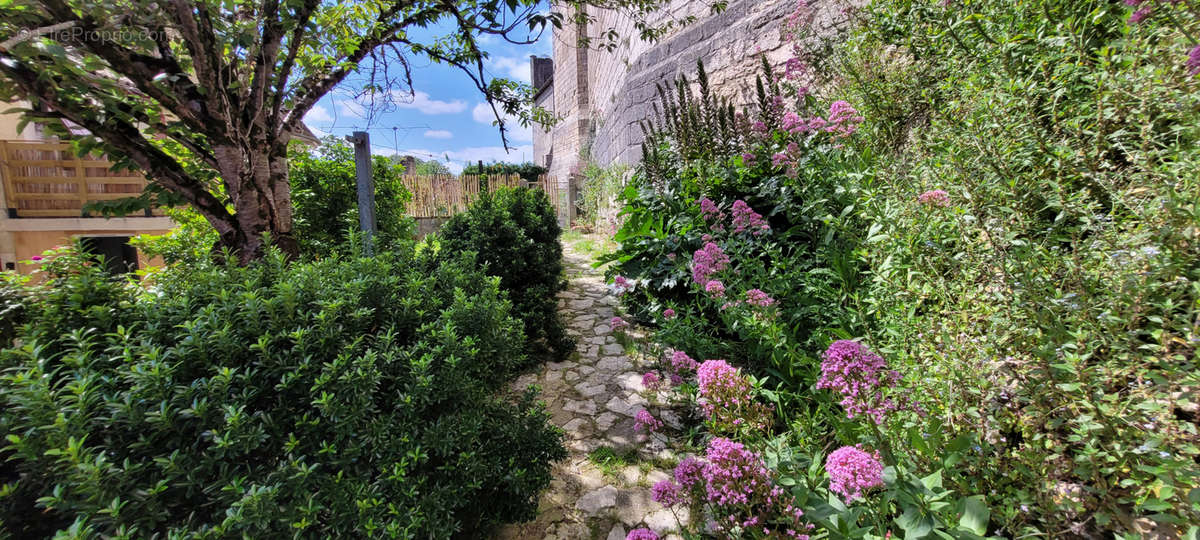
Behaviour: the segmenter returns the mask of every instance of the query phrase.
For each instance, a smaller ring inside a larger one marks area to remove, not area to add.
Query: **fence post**
[[[371,158],[368,133],[363,131],[356,131],[345,139],[354,144],[357,187],[357,196],[360,227],[364,234],[364,242],[365,254],[369,256],[373,255],[373,238],[376,228],[374,188],[371,167]]]

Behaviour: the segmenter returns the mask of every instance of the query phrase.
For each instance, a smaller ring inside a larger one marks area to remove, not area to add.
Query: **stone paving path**
[[[641,375],[647,362],[623,344],[642,337],[633,330],[620,341],[609,326],[618,302],[606,285],[601,272],[591,267],[589,258],[564,245],[564,260],[570,279],[569,289],[560,294],[560,312],[577,340],[577,353],[567,361],[546,364],[540,372],[524,375],[513,384],[514,391],[537,383],[555,424],[565,431],[569,457],[554,467],[552,484],[540,500],[537,520],[504,528],[498,536],[505,539],[590,539],[623,540],[630,529],[647,526],[662,535],[677,528],[674,514],[651,499],[650,486],[668,477],[678,458],[663,434],[640,438],[635,429],[634,415],[645,408],[669,426],[679,428],[679,419],[669,411],[662,411],[642,395]],[[606,462],[603,456],[621,456]],[[680,538],[672,534],[664,537],[673,540]]]

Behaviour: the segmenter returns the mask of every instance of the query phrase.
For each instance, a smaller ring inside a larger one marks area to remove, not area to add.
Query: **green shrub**
[[[546,194],[538,189],[500,189],[494,195],[484,196],[466,211],[455,216],[446,223],[439,232],[442,251],[453,256],[461,252],[473,251],[479,264],[485,265],[487,274],[500,277],[500,287],[508,293],[516,313],[523,321],[531,352],[535,354],[547,353],[561,359],[571,352],[573,344],[557,314],[557,293],[567,288],[563,274],[562,249],[558,239],[561,232],[555,213]]]
[[[177,226],[163,235],[151,235],[143,234],[131,238],[130,243],[148,258],[161,257],[166,265],[181,264],[196,264],[209,259],[218,239],[216,231],[200,214],[189,207],[166,209],[166,213]]]
[[[13,272],[3,272],[0,276],[0,346],[7,347],[11,345],[18,334],[18,330],[28,320],[29,300],[29,294],[25,286],[22,277]]]
[[[353,148],[338,139],[329,137],[316,149],[311,151],[298,146],[293,147],[289,159],[289,172],[294,210],[294,231],[303,255],[311,257],[324,257],[333,252],[346,249],[350,242],[351,232],[359,230],[356,171]],[[405,215],[405,206],[412,196],[402,184],[403,166],[384,156],[372,156],[372,176],[375,186],[377,234],[376,243],[382,245],[411,238],[414,228],[413,221]]]
[[[77,537],[367,537],[442,538],[485,535],[497,523],[532,518],[538,492],[550,482],[549,463],[565,456],[559,434],[528,395],[517,404],[499,400],[492,393],[524,363],[522,329],[496,284],[465,258],[420,256],[406,251],[382,253],[373,258],[329,258],[315,263],[287,263],[276,253],[250,267],[201,265],[165,269],[153,287],[123,308],[119,326],[98,323],[87,305],[77,317],[56,317],[61,343],[50,351],[35,337],[3,353],[6,368],[0,380],[0,426],[6,435],[0,517],[13,537],[41,537],[60,530]],[[54,282],[47,300],[54,310],[71,310],[80,305],[64,291],[86,297],[106,287],[83,271]]]
[[[801,90],[798,83],[761,81],[759,104],[728,134],[704,102],[682,92],[655,123],[635,191],[629,191],[614,272],[638,283],[624,301],[661,325],[660,339],[699,358],[724,357],[767,374],[765,398],[775,403],[798,471],[789,472],[805,510],[833,537],[870,538],[898,528],[908,537],[936,534],[1068,537],[1193,537],[1200,532],[1199,341],[1200,299],[1200,104],[1198,88],[1200,12],[1190,3],[1053,0],[953,2],[882,0],[846,13],[851,34],[826,60],[801,67],[830,86]],[[860,338],[901,374],[896,390],[920,405],[879,423],[848,421],[826,392],[813,392],[811,377],[821,350],[836,338]],[[820,461],[830,448],[860,444],[889,453],[887,484],[858,504],[831,503]],[[732,260],[723,281],[726,296],[757,286],[779,301],[773,312],[749,312],[702,293],[687,273],[700,234],[712,234]],[[745,250],[701,220],[697,200],[703,195],[724,208],[739,198],[767,217],[774,234]],[[805,127],[836,116],[812,105],[846,100],[865,122],[830,146],[812,145],[831,132]],[[666,322],[660,310],[670,307],[678,316]]]

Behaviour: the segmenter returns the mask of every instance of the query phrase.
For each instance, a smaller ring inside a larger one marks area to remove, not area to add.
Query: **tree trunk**
[[[288,138],[270,140],[266,137],[250,137],[249,144],[244,146],[236,143],[215,145],[213,149],[218,162],[218,170],[227,194],[234,207],[234,219],[232,223],[204,215],[218,230],[220,248],[229,248],[243,265],[262,257],[269,244],[279,249],[290,259],[298,256],[298,244],[293,235],[292,208],[288,170],[287,149]]]

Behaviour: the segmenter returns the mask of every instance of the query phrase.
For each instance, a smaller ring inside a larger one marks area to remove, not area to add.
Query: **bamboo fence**
[[[479,199],[483,186],[478,175],[407,175],[402,178],[405,187],[413,196],[407,207],[407,215],[416,218],[432,218],[449,217],[465,210],[470,204]],[[486,192],[494,192],[501,188],[527,187],[546,191],[558,214],[561,202],[558,193],[558,186],[554,179],[544,175],[536,182],[527,182],[515,175],[486,175]]]

